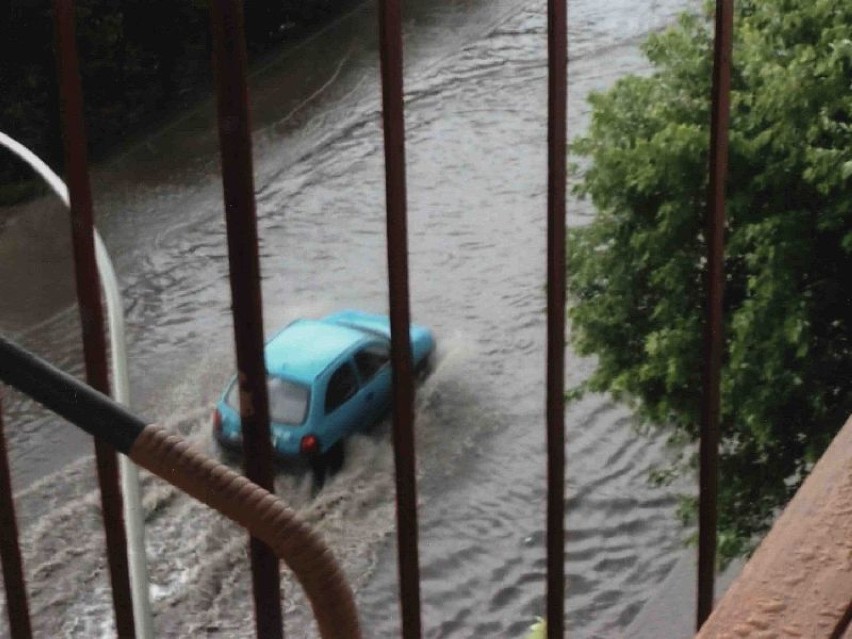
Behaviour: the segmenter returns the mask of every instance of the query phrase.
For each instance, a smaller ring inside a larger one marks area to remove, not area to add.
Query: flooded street
[[[426,637],[519,637],[544,610],[545,538],[544,376],[545,372],[546,4],[527,0],[413,0],[405,4],[406,106],[412,315],[435,330],[439,365],[418,393],[416,414],[424,632]],[[270,333],[292,319],[348,308],[387,312],[383,163],[376,22],[373,4],[358,7],[311,39],[257,66],[252,78],[255,167],[266,330]],[[92,171],[96,218],[123,287],[130,345],[133,410],[149,419],[165,421],[212,454],[209,412],[234,368],[226,243],[214,113],[208,102]],[[676,520],[676,495],[646,485],[647,470],[664,458],[663,446],[634,434],[630,411],[605,397],[589,396],[567,412],[567,628],[573,637],[618,637],[678,559],[685,533]],[[111,609],[89,438],[9,392],[3,406],[23,526],[32,610],[38,636],[110,636]],[[157,635],[251,637],[253,629],[246,540],[239,529],[150,476],[144,477],[147,537]],[[323,533],[355,586],[367,638],[398,636],[392,455],[388,423],[349,441],[344,469],[312,500],[308,478],[281,473],[276,492]],[[67,371],[82,372],[66,217],[56,202],[40,200],[21,207],[0,231],[0,329]],[[651,0],[644,2],[579,0],[569,5],[569,135],[577,135],[589,115],[584,96],[629,72],[648,72],[637,43],[695,4],[686,0]],[[287,574],[284,583],[287,637],[314,637],[305,599]],[[594,364],[567,353],[568,384],[584,379]],[[581,224],[593,214],[589,205],[571,199],[568,223]]]

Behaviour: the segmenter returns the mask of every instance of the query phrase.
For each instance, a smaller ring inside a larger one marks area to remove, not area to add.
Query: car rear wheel
[[[240,468],[240,451],[231,446],[227,446],[214,437],[211,449],[212,455],[220,460],[224,464],[234,468]]]
[[[330,474],[333,475],[340,471],[343,465],[345,457],[343,441],[337,441],[324,455],[327,469]]]
[[[336,474],[342,468],[344,461],[344,447],[342,441],[338,441],[333,445],[324,453],[317,455],[310,460],[310,465],[314,480],[315,487],[318,489],[322,488],[327,477]]]

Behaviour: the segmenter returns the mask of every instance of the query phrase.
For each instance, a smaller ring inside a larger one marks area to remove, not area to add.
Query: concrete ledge
[[[850,620],[852,600],[852,419],[850,419],[834,440],[698,634],[699,639],[798,637],[813,639],[852,639]]]
[[[697,549],[689,548],[683,552],[682,556],[669,573],[651,599],[647,601],[623,634],[626,639],[689,639],[695,635],[697,568]],[[716,576],[715,591],[717,598],[721,598],[742,569],[745,561],[738,559],[731,562],[725,570]]]

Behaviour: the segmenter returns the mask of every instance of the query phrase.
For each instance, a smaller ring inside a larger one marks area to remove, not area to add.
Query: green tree
[[[852,22],[852,3],[847,0],[744,0],[736,3],[726,235],[725,348],[722,376],[722,438],[720,450],[719,543],[723,559],[746,552],[798,486],[852,410],[852,332]],[[650,37],[642,48],[654,67],[649,77],[625,77],[610,90],[590,97],[593,113],[589,133],[573,142],[572,151],[586,160],[576,192],[592,201],[598,212],[592,224],[571,232],[569,239],[569,280],[573,342],[580,354],[597,356],[598,368],[580,390],[602,391],[631,402],[647,430],[662,429],[678,452],[671,464],[653,473],[653,480],[663,483],[695,468],[700,401],[705,250],[702,222],[706,207],[710,84],[712,65],[712,26],[709,13],[682,16],[676,26]],[[694,501],[686,500],[684,514],[694,513]]]

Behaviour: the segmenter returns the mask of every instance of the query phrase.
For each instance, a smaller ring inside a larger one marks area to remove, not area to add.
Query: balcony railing
[[[242,8],[238,0],[212,0],[212,29],[221,158],[245,461],[246,480],[201,457],[171,435],[141,421],[97,392],[109,393],[104,325],[93,247],[93,217],[74,26],[74,0],[55,0],[57,51],[79,307],[82,320],[86,378],[93,391],[3,340],[0,352],[0,377],[94,435],[116,627],[119,637],[136,637],[116,457],[116,450],[244,525],[252,535],[250,545],[257,637],[283,637],[278,562],[282,557],[296,572],[311,597],[336,597],[332,613],[315,608],[323,637],[358,637],[357,616],[350,593],[327,549],[272,495],[272,470],[263,350],[262,310]],[[752,628],[764,632],[778,619],[790,624],[815,619],[802,636],[842,637],[849,618],[850,513],[852,509],[849,476],[852,431],[848,425],[801,493],[752,563],[700,636],[719,636],[736,631],[743,615],[750,614]],[[413,376],[408,334],[409,308],[401,19],[400,0],[379,0],[380,44],[386,181],[387,241],[393,367],[393,439],[396,479],[399,591],[403,638],[421,637]],[[548,638],[564,637],[565,449],[564,407],[566,179],[567,1],[548,0],[548,73],[547,328],[547,549],[546,602]],[[722,344],[723,243],[732,28],[732,0],[718,0],[713,72],[710,177],[707,218],[708,276],[702,398],[698,604],[698,627],[706,620],[712,609],[716,539],[716,503],[720,365]],[[29,638],[31,631],[6,453],[0,436],[0,543],[12,636]],[[834,471],[841,485],[820,510],[820,532],[827,545],[843,519],[843,536],[826,555],[805,553],[815,542],[801,518],[815,492],[828,488]],[[786,583],[788,599],[779,604],[774,590],[761,590],[755,583],[785,569],[773,563],[782,547],[797,550],[798,564],[777,585]],[[795,600],[795,592],[815,586],[840,589],[840,595],[812,610]],[[308,558],[293,551],[295,542],[312,548]],[[833,561],[843,569],[824,569]]]

